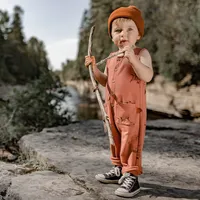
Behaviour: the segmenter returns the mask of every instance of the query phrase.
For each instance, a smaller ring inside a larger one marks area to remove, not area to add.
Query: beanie
[[[121,7],[113,11],[110,15],[108,19],[108,32],[111,38],[111,26],[113,21],[118,18],[127,18],[132,19],[135,23],[138,29],[140,37],[142,37],[144,34],[144,20],[143,20],[141,12],[137,7],[133,6],[130,6],[126,7]]]

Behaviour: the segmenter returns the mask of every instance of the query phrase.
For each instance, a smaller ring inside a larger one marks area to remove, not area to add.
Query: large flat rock
[[[3,197],[5,197],[8,189],[10,186],[12,182],[11,178],[15,176],[15,173],[14,172],[16,168],[16,165],[11,164],[0,161],[0,200],[3,200]]]
[[[35,193],[32,197],[33,192],[27,193],[31,196],[24,197],[24,184],[17,184],[19,177],[12,179],[13,183],[9,189],[12,194],[16,193],[21,197],[28,200],[41,199],[39,195],[36,199],[37,195],[44,194],[46,199],[51,199],[51,193],[44,193],[41,188],[44,184],[47,177],[52,177],[57,180],[58,172],[63,173],[63,175],[71,179],[78,188],[78,192],[82,188],[85,194],[90,198],[96,200],[104,199],[105,200],[114,200],[123,199],[114,195],[114,191],[119,185],[108,185],[97,182],[94,178],[95,174],[105,172],[110,169],[111,165],[109,158],[109,151],[108,136],[104,133],[102,121],[97,120],[90,120],[71,124],[67,126],[45,129],[41,133],[37,133],[24,136],[20,141],[20,147],[23,153],[28,157],[36,160],[43,166],[54,171],[54,173],[46,172],[42,175],[41,173],[21,176],[24,181],[28,175],[28,179],[35,180],[26,183],[27,188],[32,187],[38,183],[41,187],[34,188]],[[200,124],[175,120],[155,120],[153,121],[148,121],[143,157],[144,174],[140,176],[139,180],[142,187],[142,192],[134,199],[155,199],[159,200],[178,199],[200,199],[200,151],[199,136]],[[69,196],[64,193],[62,197],[56,196],[55,199],[68,199],[73,200],[74,196]],[[62,182],[62,190],[71,191],[69,185]],[[58,188],[58,193],[55,186],[55,196],[60,192]],[[41,176],[44,176],[44,182],[40,182]]]
[[[8,189],[7,194],[5,198],[7,200],[62,200],[67,199],[74,200],[90,200],[94,199],[94,197],[90,197],[91,195],[83,188],[74,183],[74,181],[67,175],[61,175],[51,171],[39,171],[30,174],[19,176],[16,177],[12,179],[12,186]]]

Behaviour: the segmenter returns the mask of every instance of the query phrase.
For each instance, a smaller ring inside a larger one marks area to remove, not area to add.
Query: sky
[[[43,41],[45,44],[49,59],[53,70],[61,69],[61,63],[66,61],[66,59],[75,59],[77,54],[78,46],[78,39],[79,29],[81,22],[84,10],[89,8],[90,0],[0,0],[0,9],[8,11],[10,16],[12,13],[15,5],[19,5],[24,11],[23,19],[23,23],[25,38],[27,41],[32,35]]]

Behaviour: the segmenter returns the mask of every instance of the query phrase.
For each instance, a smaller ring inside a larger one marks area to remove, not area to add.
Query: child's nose
[[[127,31],[123,30],[121,32],[121,37],[122,35],[125,39],[127,36]]]

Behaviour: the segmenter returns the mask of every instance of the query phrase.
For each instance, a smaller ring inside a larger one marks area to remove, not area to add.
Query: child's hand
[[[130,63],[135,62],[133,61],[138,58],[137,57],[135,54],[132,46],[125,46],[123,50],[125,51],[124,56],[125,57],[130,61],[128,62],[132,62]]]
[[[96,61],[94,56],[85,56],[85,66],[88,67],[91,63],[93,68],[94,65],[96,65]]]

